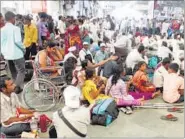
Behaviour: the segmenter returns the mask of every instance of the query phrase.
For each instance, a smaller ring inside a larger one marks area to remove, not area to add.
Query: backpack
[[[105,99],[100,101],[92,108],[91,113],[91,119],[92,123],[90,124],[95,125],[99,125],[106,126],[110,124],[118,117],[119,111],[116,104],[115,100],[112,98],[107,98],[109,99]]]
[[[148,66],[149,68],[154,69],[155,69],[160,61],[161,61],[159,57],[157,56],[153,56],[149,59]]]

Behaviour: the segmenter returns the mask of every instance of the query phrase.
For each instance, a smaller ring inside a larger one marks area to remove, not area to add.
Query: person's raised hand
[[[110,59],[111,60],[113,61],[118,59],[118,56],[111,56]]]

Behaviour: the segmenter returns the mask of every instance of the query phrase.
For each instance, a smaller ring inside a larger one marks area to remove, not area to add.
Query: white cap
[[[89,45],[89,43],[87,42],[83,42],[83,45]]]
[[[64,93],[63,91],[65,101],[65,105],[71,108],[79,108],[80,106],[80,98],[81,94],[80,90],[76,87],[72,86],[68,86],[64,91]]]
[[[76,46],[73,46],[69,48],[68,51],[71,52],[76,51]]]
[[[100,46],[101,47],[105,46],[104,47],[106,46],[105,43],[101,43]]]

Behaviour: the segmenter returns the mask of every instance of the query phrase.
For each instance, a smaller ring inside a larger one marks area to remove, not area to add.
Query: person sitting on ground
[[[81,94],[80,90],[76,87],[72,86],[68,86],[64,91],[63,93],[64,95],[65,105],[64,107],[59,109],[57,112],[53,113],[53,120],[54,126],[56,130],[57,134],[57,138],[69,137],[85,137],[87,134],[87,127],[90,123],[90,109],[85,107],[85,106],[80,105],[80,98]],[[62,119],[61,117],[61,113],[74,128],[79,132],[85,136],[80,136],[73,131]],[[50,136],[51,138],[51,135]]]
[[[136,64],[140,61],[146,61],[144,62],[148,63],[148,60],[146,56],[145,55],[145,47],[142,45],[140,45],[138,49],[135,49],[131,51],[128,55],[126,59],[126,64],[127,68],[132,68],[133,69]]]
[[[112,74],[113,76],[114,71],[113,70],[116,65],[117,67],[117,64],[119,64],[123,63],[123,61],[120,55],[118,54],[116,54],[112,55],[117,57],[117,59],[110,61],[106,63],[105,63],[103,71],[103,77],[106,77],[108,79]]]
[[[56,66],[53,59],[52,58],[51,53],[55,53],[56,51],[56,43],[51,41],[50,40],[47,44],[47,47],[43,50],[39,51],[35,58],[35,62],[37,66],[37,68],[44,68],[42,69],[41,69],[43,73],[44,74],[45,74],[51,77],[56,77],[61,74],[59,72],[60,70],[55,68],[52,66]],[[47,70],[47,67],[52,67],[54,68],[48,68]]]
[[[100,46],[100,50],[96,52],[95,57],[96,58],[94,58],[96,63],[98,63],[102,61],[107,59],[108,58],[108,54],[105,49],[106,47],[107,46],[103,43],[101,43]]]
[[[68,49],[68,53],[64,56],[64,63],[68,58],[72,57],[76,59],[77,61],[78,56],[78,52],[76,48],[76,46],[73,46]]]
[[[121,103],[125,106],[141,105],[141,100],[145,100],[143,98],[138,100],[135,100],[132,96],[128,94],[128,89],[131,82],[128,82],[127,84],[122,80],[122,76],[126,75],[125,74],[124,69],[122,65],[118,65],[113,69],[114,71],[113,75],[109,78],[107,83],[106,86],[105,91],[106,95],[110,95],[112,97],[116,99],[117,104],[119,104],[121,100]]]
[[[169,66],[168,71],[169,75],[168,73],[165,77],[164,75],[163,93],[163,98],[165,102],[172,103],[179,103],[184,102],[184,78],[180,76],[177,74],[179,70],[179,65],[176,63],[171,63]]]
[[[146,73],[147,65],[144,61],[140,61],[138,64],[138,69],[134,75],[132,80],[132,84],[133,84],[135,88],[139,93],[134,93],[130,94],[136,99],[141,98],[143,98],[143,95],[145,100],[151,99],[160,94],[158,93],[160,92],[155,92],[155,86],[151,83],[150,83]]]
[[[1,132],[8,136],[13,136],[15,137],[19,135],[23,132],[29,132],[31,131],[30,124],[25,122],[26,121],[31,119],[34,115],[34,111],[29,110],[22,107],[19,101],[18,96],[14,93],[15,87],[15,83],[14,85],[13,81],[8,78],[1,78],[0,81],[1,102],[1,122],[2,126],[1,128]],[[19,113],[19,114],[23,114],[25,116],[20,116],[16,115]]]
[[[79,53],[79,57],[81,61],[85,60],[85,56],[89,54],[89,56],[90,54],[93,60],[93,57],[89,49],[89,43],[88,42],[84,42],[83,44],[83,48],[81,49]]]
[[[96,83],[95,85],[93,78],[94,80],[94,71],[92,70],[86,69],[85,73],[86,75],[86,80],[82,88],[82,92],[84,99],[85,100],[89,102],[87,103],[94,104],[96,100],[100,99],[109,98],[109,97],[103,94],[100,93],[103,92],[105,88],[105,86],[103,83],[98,89],[96,85]]]
[[[76,67],[77,61],[74,57],[69,57],[64,63],[65,73],[66,76],[66,80],[67,84],[74,84],[72,83],[73,77],[73,71],[74,71]]]
[[[98,63],[102,61],[107,59],[109,56],[107,52],[106,51],[106,47],[104,43],[101,43],[100,45],[100,49],[97,53],[96,51],[95,57],[96,58],[94,58],[96,63]],[[98,68],[98,75],[100,75],[103,68],[103,66],[102,66]]]
[[[171,50],[168,48],[167,43],[168,42],[163,41],[162,44],[162,46],[159,46],[157,53],[158,57],[162,58],[163,59],[167,57],[169,57],[169,58],[173,56],[171,55],[173,55]]]
[[[170,58],[164,58],[162,62],[162,65],[154,72],[153,83],[155,85],[156,89],[156,91],[160,91],[161,94],[163,91],[163,87],[164,77],[167,73],[168,75],[168,68],[171,62]]]

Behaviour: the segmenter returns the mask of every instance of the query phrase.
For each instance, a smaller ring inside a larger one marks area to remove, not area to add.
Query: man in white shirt
[[[167,43],[168,42],[163,41],[162,44],[162,46],[159,46],[158,49],[157,53],[158,57],[162,58],[163,59],[167,57],[169,58],[173,56],[173,55],[170,49],[168,48]]]
[[[166,19],[162,24],[162,28],[161,32],[162,36],[164,34],[166,34],[167,37],[167,31],[169,27],[169,23],[167,23]]]
[[[87,55],[91,55],[91,58],[93,58],[93,57],[89,49],[89,43],[88,42],[84,42],[83,44],[83,48],[80,50],[79,55],[80,60],[83,61],[85,60],[85,56]]]
[[[161,94],[163,91],[163,87],[164,77],[167,73],[168,75],[168,69],[169,65],[171,62],[172,61],[168,58],[164,58],[162,62],[161,68],[160,66],[154,73],[153,82],[154,86],[155,84],[156,90],[156,91],[160,91]]]
[[[61,35],[65,34],[65,29],[66,27],[64,22],[64,18],[61,16],[59,16],[58,27],[57,27]]]
[[[67,125],[66,124],[61,117],[61,112],[65,118],[77,131],[84,135],[83,137],[87,135],[87,127],[90,123],[90,109],[80,105],[80,100],[81,94],[80,90],[76,87],[72,86],[68,86],[63,92],[65,101],[65,106],[61,109],[53,114],[53,121],[57,134],[57,138],[69,138],[76,137],[74,138],[82,137],[77,134]]]
[[[142,45],[140,45],[138,49],[135,49],[129,53],[126,59],[126,64],[127,68],[131,68],[134,69],[134,67],[137,63],[141,61],[146,61],[144,62],[148,63],[148,60],[146,56],[144,56],[145,54],[145,47]]]
[[[34,115],[33,114],[34,111],[31,111],[26,109],[22,107],[17,96],[14,92],[15,88],[15,84],[8,78],[2,78],[1,76],[0,83],[1,102],[1,123],[2,127],[1,128],[1,132],[8,136],[12,136],[16,137],[16,136],[21,134],[23,131],[28,132],[30,132],[31,131],[30,124],[27,122],[24,121],[31,119]],[[19,115],[24,115],[22,116]]]
[[[75,46],[73,46],[69,48],[68,51],[68,55],[67,53],[64,57],[64,61],[63,59],[64,63],[69,57],[75,57],[73,58],[77,59],[77,50]]]

